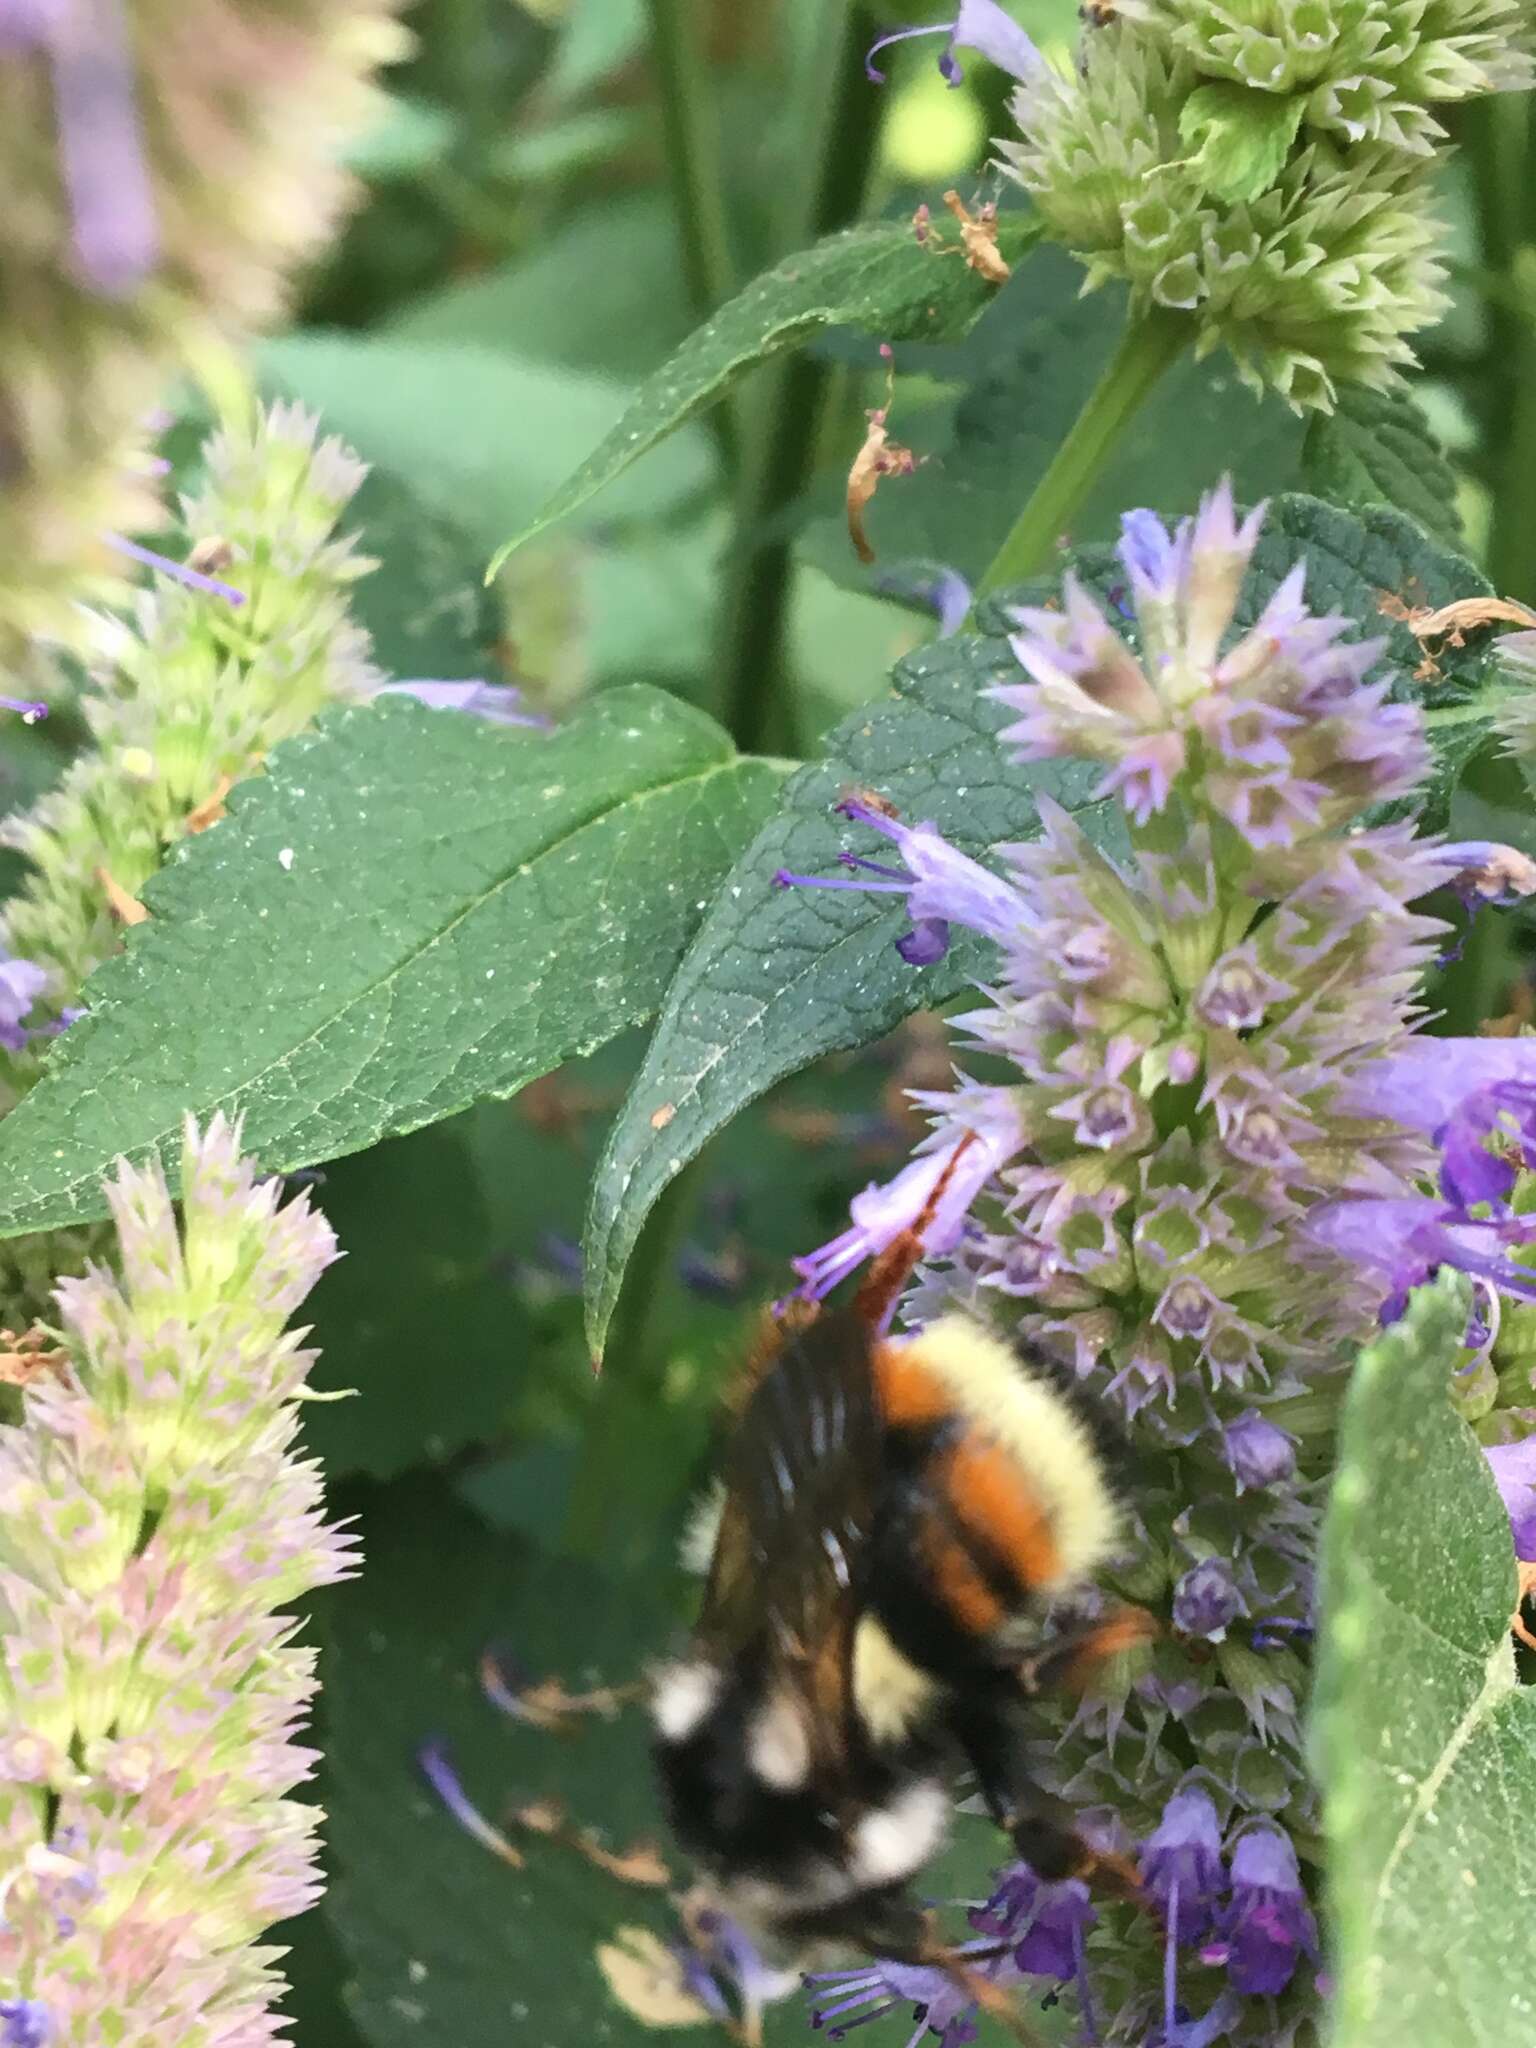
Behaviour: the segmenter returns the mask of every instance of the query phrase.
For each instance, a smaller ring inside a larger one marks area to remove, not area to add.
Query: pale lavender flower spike
[[[971,50],[1024,83],[1037,77],[1047,69],[1044,58],[1024,30],[992,0],[961,0],[955,20],[905,28],[880,37],[865,55],[866,74],[873,83],[885,83],[885,76],[872,61],[881,50],[905,40],[943,34],[948,39],[938,60],[940,71],[951,88],[960,85],[964,75],[955,53],[958,48]]]
[[[202,1134],[189,1124],[183,1142],[180,1220],[159,1167],[121,1170],[106,1191],[116,1223],[121,1274],[101,1264],[60,1283],[56,1297],[64,1367],[26,1387],[22,1421],[0,1430],[0,1497],[28,1508],[10,1521],[0,1606],[9,1680],[0,1709],[0,1778],[8,1821],[0,1847],[0,2042],[21,2048],[47,2043],[273,2040],[279,1982],[262,1932],[312,1904],[319,1891],[315,1810],[289,1796],[311,1775],[315,1754],[297,1740],[315,1687],[315,1651],[296,1645],[292,1609],[305,1594],[354,1570],[353,1539],[326,1519],[318,1465],[296,1454],[299,1397],[314,1357],[284,1325],[337,1250],[330,1229],[302,1197],[280,1208],[281,1190],[240,1157],[238,1131],[217,1117]]]

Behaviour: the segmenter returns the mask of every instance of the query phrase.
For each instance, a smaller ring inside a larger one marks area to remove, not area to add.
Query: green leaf
[[[364,549],[380,566],[355,586],[349,602],[355,618],[371,634],[375,661],[388,673],[399,678],[454,680],[483,675],[499,629],[495,596],[484,587],[478,548],[458,523],[421,502],[416,493],[385,468],[372,467],[348,510],[344,524],[360,532]]]
[[[524,541],[576,509],[687,420],[730,390],[749,369],[831,328],[854,325],[886,342],[917,338],[940,340],[964,334],[996,291],[960,260],[918,245],[909,224],[884,222],[851,229],[786,259],[727,304],[647,379],[610,433],[532,519],[522,523],[498,552],[493,568]],[[1038,238],[1039,226],[1030,216],[1004,214],[999,221],[999,245],[1012,263]]]
[[[985,948],[961,944],[936,968],[913,971],[893,951],[904,917],[879,897],[773,887],[776,869],[831,875],[848,834],[831,809],[845,785],[872,785],[912,820],[930,819],[973,855],[1035,833],[1034,790],[1043,786],[1070,808],[1086,809],[1090,833],[1118,832],[1119,809],[1088,801],[1099,774],[1085,763],[1010,766],[995,736],[1010,715],[985,694],[988,685],[1020,675],[1005,637],[1008,605],[1048,594],[1045,585],[987,600],[980,612],[983,635],[938,642],[897,665],[897,701],[851,716],[829,736],[825,763],[802,771],[785,787],[778,812],[743,854],[710,907],[670,989],[648,1053],[597,1171],[587,1232],[590,1334],[600,1351],[635,1237],[660,1191],[723,1125],[775,1082],[823,1053],[865,1044],[915,1010],[945,1001],[986,968]],[[1488,587],[1476,570],[1431,542],[1409,521],[1382,508],[1355,517],[1309,498],[1289,494],[1274,501],[1238,611],[1246,626],[1297,560],[1306,559],[1312,607],[1357,618],[1364,633],[1385,633],[1399,697],[1421,700],[1411,675],[1420,651],[1407,627],[1380,614],[1382,594],[1410,591],[1411,602],[1435,605]],[[1490,731],[1480,694],[1492,668],[1487,634],[1447,653],[1429,717],[1438,766],[1424,806],[1431,826],[1443,820],[1450,788]],[[1095,547],[1070,559],[1109,610],[1126,579],[1111,550]]]
[[[310,332],[264,342],[258,356],[265,388],[304,401],[365,458],[409,479],[422,499],[488,551],[509,528],[522,525],[625,407],[625,391],[609,382],[473,345]],[[607,521],[652,520],[705,491],[712,474],[712,456],[701,433],[687,435],[659,454],[602,509]]]
[[[1407,1319],[1381,1336],[1359,1361],[1345,1408],[1339,1464],[1324,1534],[1324,1594],[1314,1741],[1325,1794],[1336,1994],[1333,2048],[1396,2048],[1404,2041],[1434,2042],[1437,2048],[1520,2048],[1531,2039],[1536,2012],[1525,1967],[1536,1904],[1536,1692],[1518,1687],[1509,1629],[1517,1595],[1510,1525],[1482,1451],[1448,1403],[1448,1374],[1467,1322],[1465,1285],[1448,1277],[1415,1297]]]
[[[1231,203],[1246,204],[1258,199],[1279,177],[1298,133],[1305,103],[1302,95],[1266,92],[1230,81],[1215,81],[1196,88],[1185,101],[1179,120],[1180,137],[1193,153],[1187,167],[1212,195]]]
[[[266,774],[234,792],[228,820],[180,846],[144,893],[152,916],[85,987],[88,1012],[61,1040],[42,1082],[0,1128],[0,1234],[43,1228],[105,1214],[98,1182],[116,1155],[175,1157],[181,1117],[220,1108],[245,1116],[247,1149],[277,1172],[324,1160],[450,1115],[478,1098],[508,1094],[576,1052],[593,1048],[653,1011],[712,886],[768,811],[783,770],[736,754],[712,720],[658,692],[638,686],[607,692],[559,731],[534,735],[402,701],[329,713],[312,732],[273,750]]]
[[[513,1870],[459,1830],[420,1776],[414,1754],[429,1736],[445,1739],[471,1798],[498,1825],[531,1799],[560,1799],[575,1824],[597,1828],[611,1850],[660,1833],[641,1713],[632,1707],[616,1724],[590,1717],[568,1740],[506,1719],[480,1695],[476,1668],[485,1649],[504,1644],[533,1675],[560,1677],[570,1689],[632,1682],[667,1641],[672,1624],[652,1585],[623,1581],[488,1532],[439,1481],[417,1479],[362,1492],[363,1578],[326,1598],[321,1611],[323,1798],[334,1881],[323,1908],[346,1964],[348,2007],[374,2048],[418,2048],[423,2041],[501,2048],[511,2038],[632,2044],[658,2039],[610,1996],[595,1953],[624,1924],[674,1931],[665,1893],[620,1885],[556,1842],[526,1840],[527,1868]]]
[[[1333,414],[1313,414],[1303,447],[1303,482],[1318,497],[1353,508],[1384,503],[1415,520],[1429,534],[1457,547],[1462,543],[1456,476],[1434,439],[1423,413],[1408,394],[1376,392],[1349,384],[1342,389]]]
[[[358,1397],[318,1403],[307,1411],[305,1440],[333,1480],[355,1471],[383,1479],[423,1463],[442,1463],[467,1445],[495,1435],[520,1387],[533,1345],[529,1319],[497,1257],[501,1252],[466,1118],[457,1118],[338,1161],[328,1168],[317,1196],[345,1254],[322,1278],[307,1307],[321,1356],[313,1381],[320,1392],[352,1388]],[[500,1163],[513,1175],[525,1168],[511,1146]]]
[[[614,196],[569,216],[518,259],[411,302],[386,330],[393,340],[418,344],[469,346],[629,382],[647,372],[689,333],[686,295],[674,211],[663,193]],[[572,463],[586,450],[576,448]]]

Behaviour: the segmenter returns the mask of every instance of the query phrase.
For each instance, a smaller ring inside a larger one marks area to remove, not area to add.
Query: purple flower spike
[[[958,17],[953,21],[910,27],[882,36],[867,52],[865,62],[866,75],[874,83],[885,83],[885,74],[872,62],[880,51],[899,42],[944,33],[949,39],[938,60],[941,73],[951,88],[960,85],[964,74],[955,55],[956,49],[970,49],[1023,83],[1039,77],[1047,68],[1041,54],[1026,33],[992,0],[960,0]]]
[[[37,700],[21,700],[0,694],[0,707],[12,710],[18,713],[26,724],[35,724],[48,716],[49,708],[45,701]]]
[[[1159,1904],[1175,1940],[1184,1946],[1204,1939],[1215,1926],[1215,1902],[1226,1884],[1221,1852],[1221,1831],[1215,1807],[1209,1795],[1198,1786],[1185,1786],[1168,1801],[1159,1824],[1142,1849],[1140,1861],[1148,1891]]]
[[[229,584],[140,545],[118,534],[109,533],[102,536],[106,543],[116,551],[181,583],[186,587],[223,598],[233,606],[242,606],[246,601],[246,594]]]
[[[52,2037],[51,2017],[46,2006],[39,2001],[19,1998],[0,2000],[0,2048],[46,2048]]]
[[[1218,1642],[1224,1639],[1228,1627],[1246,1608],[1236,1584],[1230,1565],[1219,1557],[1202,1561],[1183,1574],[1174,1590],[1173,1619],[1175,1628],[1187,1636]]]
[[[1225,1428],[1223,1439],[1224,1454],[1238,1484],[1238,1491],[1262,1490],[1282,1484],[1293,1476],[1296,1468],[1295,1442],[1288,1433],[1266,1419],[1256,1409],[1249,1409]]]
[[[1277,1828],[1259,1824],[1239,1838],[1232,1856],[1232,1902],[1224,1918],[1223,1933],[1231,1953],[1227,1965],[1232,1986],[1246,1996],[1277,1995],[1287,1989],[1302,1953],[1315,1960],[1318,1954],[1316,1925],[1301,1884],[1295,1851],[1288,1837]]]
[[[1524,1563],[1536,1562],[1536,1433],[1514,1443],[1484,1447],[1484,1451],[1510,1518],[1517,1557]]]
[[[553,730],[553,720],[522,708],[521,691],[513,687],[476,679],[463,681],[417,680],[383,684],[374,693],[375,698],[391,695],[407,696],[433,709],[455,710],[477,717],[490,724]]]
[[[123,0],[90,0],[67,11],[47,27],[63,174],[73,217],[75,250],[83,276],[93,289],[109,297],[127,296],[152,272],[160,254],[160,237],[139,118],[133,56]]]

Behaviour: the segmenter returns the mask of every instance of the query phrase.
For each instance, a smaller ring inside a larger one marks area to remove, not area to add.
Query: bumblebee
[[[1083,1681],[1101,1658],[1147,1634],[1147,1619],[1131,1608],[1047,1638],[1040,1631],[1046,1605],[1086,1582],[1114,1546],[1118,1516],[1108,1457],[1091,1420],[1045,1361],[1022,1357],[968,1317],[944,1317],[905,1341],[880,1334],[890,1307],[921,1249],[922,1222],[881,1259],[850,1309],[795,1311],[770,1326],[738,1393],[716,1505],[697,1538],[708,1559],[701,1611],[688,1649],[654,1674],[651,1701],[657,1771],[675,1834],[701,1865],[720,1904],[779,1959],[838,1943],[902,1960],[939,1960],[927,1918],[908,1888],[947,1832],[955,1765],[969,1765],[995,1821],[1042,1877],[1085,1874],[1096,1860],[1073,1830],[1070,1814],[1019,1769],[1020,1720],[1029,1694]]]

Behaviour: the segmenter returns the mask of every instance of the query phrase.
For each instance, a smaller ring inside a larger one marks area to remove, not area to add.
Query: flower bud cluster
[[[1135,310],[1188,315],[1199,353],[1224,345],[1254,389],[1274,388],[1296,407],[1330,409],[1340,381],[1383,387],[1413,358],[1408,338],[1442,309],[1440,245],[1426,174],[1446,136],[1436,110],[1480,93],[1523,87],[1532,81],[1531,20],[1513,0],[1195,0],[1123,0],[1089,15],[1076,65],[1064,72],[1046,61],[994,0],[965,0],[945,60],[955,74],[955,47],[978,49],[1020,80],[1013,107],[1020,138],[999,143],[1003,165],[1029,192],[1050,233],[1085,261],[1090,286],[1115,278],[1129,285]]]
[[[217,2048],[273,2039],[276,1953],[259,1945],[262,1932],[317,1896],[316,1809],[289,1796],[310,1774],[315,1756],[295,1740],[314,1689],[314,1652],[294,1646],[295,1622],[278,1610],[353,1569],[352,1539],[324,1519],[319,1467],[294,1454],[298,1401],[313,1358],[283,1326],[336,1252],[332,1233],[303,1197],[279,1209],[280,1184],[257,1180],[230,1127],[217,1118],[203,1135],[189,1124],[183,1150],[181,1227],[160,1171],[122,1169],[110,1190],[123,1277],[95,1268],[58,1289],[62,1362],[28,1386],[21,1423],[0,1426],[0,1964],[8,2038],[85,2048],[107,2041]]]

